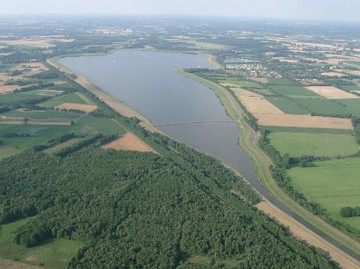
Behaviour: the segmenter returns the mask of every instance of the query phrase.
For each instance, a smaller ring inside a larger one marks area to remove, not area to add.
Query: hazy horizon
[[[216,0],[179,1],[169,0],[135,0],[131,1],[115,0],[90,1],[80,0],[75,1],[65,0],[60,1],[36,0],[2,0],[0,4],[0,15],[127,15],[131,16],[135,15],[156,16],[180,16],[229,17],[241,19],[287,19],[307,21],[327,21],[350,22],[360,22],[360,16],[357,15],[360,8],[360,1],[350,0],[269,0],[254,0],[250,1],[238,0],[224,0],[220,1]]]

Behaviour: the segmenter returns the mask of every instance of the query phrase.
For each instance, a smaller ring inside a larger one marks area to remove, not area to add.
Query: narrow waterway
[[[241,131],[235,122],[214,122],[218,121],[231,121],[224,108],[212,90],[204,85],[176,73],[176,69],[188,67],[198,67],[211,68],[204,55],[142,51],[138,50],[123,50],[108,55],[94,56],[71,57],[60,59],[60,63],[66,67],[86,77],[94,84],[130,106],[150,119],[154,124],[196,122],[204,123],[196,123],[167,125],[158,126],[159,129],[178,140],[229,164],[235,169],[262,195],[287,214],[293,217],[301,223],[337,247],[358,260],[360,260],[360,256],[347,249],[290,211],[267,192],[257,179],[254,165],[251,159],[237,144]]]

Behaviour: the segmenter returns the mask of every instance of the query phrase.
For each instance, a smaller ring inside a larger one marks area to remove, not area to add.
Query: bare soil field
[[[340,264],[342,268],[346,269],[355,268],[360,268],[360,263],[343,252],[339,252],[339,249],[335,248],[329,243],[325,240],[292,218],[291,218],[269,202],[268,201],[264,201],[257,204],[256,207],[260,210],[271,217],[277,220],[284,225],[289,228],[293,235],[300,239],[308,242],[312,245],[316,247],[320,248],[328,252],[333,259]]]
[[[321,73],[322,76],[335,77],[342,77],[346,76],[345,74],[337,72],[324,72],[326,73]]]
[[[318,128],[337,129],[352,130],[353,128],[352,123],[350,119],[346,119],[326,117],[315,116],[305,115],[281,114],[252,113],[257,120],[259,125],[264,126],[292,127],[305,128]]]
[[[311,91],[328,99],[335,99],[333,100],[340,99],[355,99],[359,98],[359,97],[355,95],[337,88],[333,86],[311,86],[305,88]]]
[[[111,149],[129,151],[150,152],[155,152],[152,148],[145,143],[132,133],[128,132],[127,133],[118,139],[115,140],[107,144],[102,146],[102,148],[107,149]]]
[[[60,105],[55,107],[56,110],[79,110],[84,112],[89,113],[97,109],[97,106],[91,105],[82,104],[74,103],[64,103]]]
[[[244,105],[249,112],[253,114],[255,113],[266,114],[285,114],[281,110],[261,96],[247,95],[248,94],[244,95],[236,94],[235,92],[235,94],[240,100]]]
[[[34,266],[26,264],[13,261],[12,260],[0,259],[0,268],[13,269],[40,269],[44,267],[42,267]]]

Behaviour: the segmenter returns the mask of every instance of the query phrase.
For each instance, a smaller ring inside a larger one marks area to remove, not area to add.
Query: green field
[[[359,151],[359,146],[356,142],[354,136],[350,135],[342,134],[326,134],[306,133],[284,132],[274,132],[269,134],[270,143],[283,155],[287,153],[288,154],[295,157],[304,155],[327,156],[331,157],[340,155],[345,156],[351,155]]]
[[[30,119],[47,119],[51,120],[54,119],[75,120],[79,118],[84,115],[81,113],[67,112],[63,111],[45,110],[31,110],[23,111],[13,110],[8,112],[0,114],[1,116],[12,117],[19,117],[23,118],[26,117]]]
[[[2,225],[0,227],[0,246],[2,245],[11,239],[11,235],[20,227],[28,222],[31,218],[26,218],[8,224]]]
[[[349,113],[350,112],[348,108],[344,105],[340,104],[339,101],[335,101],[327,99],[321,98],[293,98],[296,103],[312,113],[323,114],[332,115],[339,114],[344,115]]]
[[[12,93],[1,95],[0,102],[0,103],[7,104],[22,102],[29,100],[41,100],[46,96],[42,96],[38,94],[34,91],[30,91],[32,92],[22,92]]]
[[[55,107],[62,104],[66,102],[84,104],[88,104],[76,93],[67,93],[69,94],[64,94],[60,96],[56,97],[53,98],[45,102],[39,104],[40,106],[49,107]]]
[[[276,85],[270,84],[272,85],[267,85],[267,88],[274,92],[278,94],[290,96],[310,96],[314,97],[319,96],[314,93],[308,90],[301,86],[283,85]]]
[[[360,158],[349,158],[347,159],[334,160],[326,161],[316,162],[317,167],[305,168],[296,167],[289,170],[288,172],[291,178],[292,183],[294,187],[305,195],[309,199],[320,204],[322,207],[326,209],[329,215],[334,218],[345,222],[352,225],[356,228],[360,228],[360,217],[346,218],[341,218],[339,212],[342,207],[348,206],[355,207],[360,206],[360,182],[359,178],[360,170]]]
[[[299,83],[295,81],[289,79],[279,78],[268,78],[268,83],[266,84],[271,85],[271,84],[276,85],[280,85],[291,86],[295,86],[299,85]]]
[[[346,99],[342,100],[337,100],[337,102],[345,105],[346,106],[346,110],[353,114],[353,115],[360,116],[360,99]]]
[[[228,79],[220,80],[219,83],[222,84],[233,84],[238,86],[242,88],[250,88],[261,89],[265,87],[261,84],[254,81],[244,80],[237,79],[233,78],[226,78]]]
[[[277,107],[282,111],[287,114],[298,114],[302,115],[309,114],[309,112],[307,111],[302,107],[293,102],[287,98],[283,97],[275,96],[277,97],[266,97],[266,99]]]
[[[11,242],[7,242],[0,246],[0,257],[7,259],[14,260],[32,265],[38,265],[53,269],[61,269],[65,268],[70,260],[84,244],[78,241],[69,240],[63,239],[55,239],[47,242],[39,246],[31,248],[27,248],[23,246],[18,245]]]
[[[265,126],[267,127],[263,127],[263,129],[268,130],[272,132],[291,132],[300,133],[321,134],[341,134],[352,135],[354,131],[350,130],[336,129],[316,128],[305,128],[287,127],[283,127],[269,126]]]

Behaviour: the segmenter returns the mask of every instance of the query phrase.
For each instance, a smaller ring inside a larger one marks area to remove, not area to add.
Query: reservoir
[[[176,73],[178,68],[194,67],[211,68],[205,55],[143,51],[139,50],[124,50],[108,55],[96,56],[72,57],[60,59],[61,64],[74,71],[87,77],[91,82],[136,110],[151,120],[153,124],[174,123],[174,125],[161,126],[157,127],[165,133],[199,150],[215,157],[231,165],[243,175],[253,185],[258,185],[259,191],[264,195],[261,186],[256,178],[254,166],[251,160],[237,144],[241,131],[226,113],[224,108],[212,90],[200,83]],[[177,125],[175,123],[187,123]]]
[[[300,217],[294,214],[269,194],[257,179],[254,165],[251,159],[237,144],[241,132],[236,123],[231,121],[220,101],[212,90],[200,83],[176,73],[178,68],[194,67],[211,68],[205,55],[143,51],[139,50],[123,50],[108,55],[73,57],[63,58],[58,61],[66,67],[86,77],[94,84],[139,112],[152,121],[153,125],[162,124],[169,124],[157,127],[162,131],[175,138],[232,166],[262,195],[283,211],[331,243],[356,259],[360,260],[359,256],[305,221]]]

